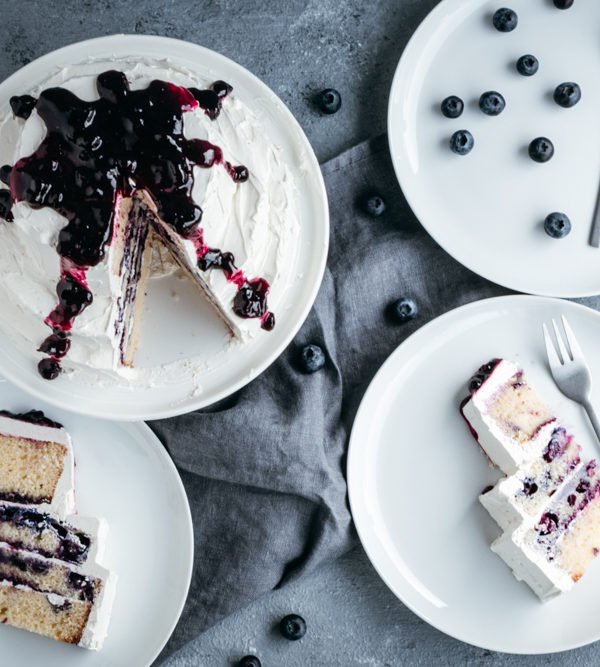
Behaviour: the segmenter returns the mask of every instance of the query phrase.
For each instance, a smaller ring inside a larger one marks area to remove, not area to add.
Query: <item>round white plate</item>
[[[309,143],[290,111],[268,87],[241,66],[211,50],[186,42],[162,37],[131,35],[115,35],[78,43],[53,52],[25,66],[0,85],[0,107],[6,104],[10,96],[29,90],[45,78],[50,70],[92,58],[127,57],[167,58],[207,78],[224,79],[233,85],[237,95],[255,112],[281,150],[297,186],[300,229],[297,275],[301,277],[290,288],[286,298],[289,308],[277,313],[277,325],[273,331],[257,336],[246,345],[232,345],[226,328],[207,301],[194,286],[171,277],[152,281],[145,303],[141,339],[135,361],[136,366],[148,367],[194,356],[199,370],[173,383],[158,383],[151,387],[131,389],[88,384],[76,376],[62,376],[50,383],[40,378],[34,363],[16,348],[5,333],[0,332],[0,372],[33,395],[73,411],[97,417],[125,420],[157,419],[191,411],[218,401],[248,383],[272,363],[287,346],[305,319],[314,301],[322,278],[328,249],[329,221],[326,193],[319,166]]]
[[[407,339],[386,361],[373,380],[361,404],[351,435],[348,465],[348,483],[352,514],[368,557],[387,585],[409,608],[438,629],[471,644],[498,651],[518,653],[546,653],[574,648],[600,639],[600,563],[594,563],[572,591],[543,605],[525,583],[517,581],[503,561],[488,548],[501,531],[478,501],[479,492],[501,476],[487,462],[459,413],[459,403],[467,394],[467,381],[480,365],[497,356],[515,360],[568,429],[573,431],[587,456],[599,456],[598,444],[581,408],[564,397],[554,385],[545,358],[541,324],[565,313],[578,338],[596,379],[600,381],[600,350],[597,345],[600,313],[574,303],[534,296],[508,296],[476,302],[452,311],[432,321]],[[594,393],[595,405],[600,405],[600,383]]]
[[[32,409],[43,409],[48,416],[63,423],[72,436],[76,463],[75,486],[77,511],[82,515],[103,516],[110,525],[103,564],[118,573],[117,591],[107,638],[101,652],[94,652],[64,644],[4,625],[0,627],[0,643],[3,663],[18,667],[41,665],[45,667],[143,667],[151,664],[168,640],[182,611],[190,584],[193,559],[193,531],[188,501],[177,470],[159,440],[145,424],[118,423],[86,418],[50,406],[39,400],[35,401],[5,380],[0,380],[0,408],[20,412]]]
[[[600,2],[577,2],[566,12],[555,8],[552,0],[512,0],[507,4],[518,12],[519,24],[512,33],[500,33],[492,26],[491,15],[502,3],[497,0],[443,0],[420,25],[403,53],[393,81],[388,110],[389,143],[396,174],[413,211],[432,237],[459,262],[482,276],[512,289],[542,295],[573,297],[600,293],[600,250],[587,245],[600,182],[600,125],[596,114],[600,104],[600,44]],[[573,226],[571,234],[560,240],[551,239],[543,230],[544,217],[554,210],[568,214]],[[582,101],[570,110],[554,104],[551,93],[563,81],[576,81],[582,88]],[[547,136],[555,143],[555,157],[546,164],[535,163],[526,155],[529,142],[538,136]],[[506,98],[506,109],[497,117],[486,116],[478,109],[478,97],[486,90],[497,90]],[[470,129],[476,144],[469,156],[458,156],[449,151],[449,137],[458,129]],[[440,102],[451,93],[460,96],[466,104],[462,116],[452,121],[440,113]],[[516,72],[515,60],[530,52],[541,61],[538,74],[525,78]]]

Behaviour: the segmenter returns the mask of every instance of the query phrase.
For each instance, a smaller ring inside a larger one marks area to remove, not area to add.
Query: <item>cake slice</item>
[[[505,360],[495,359],[480,367],[469,383],[471,395],[462,405],[461,410],[474,436],[490,460],[506,474],[511,474],[520,467],[538,458],[548,443],[555,428],[555,418],[531,385],[524,380],[522,372],[515,363]]]
[[[513,362],[495,359],[480,367],[469,383],[470,396],[461,405],[461,411],[473,434],[491,461],[508,474],[481,494],[480,501],[504,532],[490,547],[508,564],[517,579],[526,582],[543,602],[569,590],[582,576],[600,549],[600,470],[595,460],[581,461],[581,448],[552,414],[550,410],[523,376],[523,372]]]
[[[30,504],[42,511],[52,511],[62,518],[74,510],[74,460],[70,436],[60,424],[46,418],[41,411],[32,411],[21,414],[16,414],[3,410],[0,414],[0,500]]]
[[[106,635],[116,588],[116,575],[101,565],[108,526],[103,519],[66,514],[74,509],[74,461],[71,441],[65,429],[38,410],[18,415],[2,410],[0,420],[0,622],[90,649],[100,649]]]

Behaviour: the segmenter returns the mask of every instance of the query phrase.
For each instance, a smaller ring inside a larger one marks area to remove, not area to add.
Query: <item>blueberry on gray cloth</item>
[[[247,655],[242,658],[238,663],[238,667],[261,667],[262,664],[258,657],[251,655]]]
[[[299,640],[306,634],[307,626],[305,620],[300,616],[296,614],[286,615],[280,622],[279,627],[281,633],[284,638],[294,641]]]
[[[307,373],[313,373],[321,369],[325,364],[326,359],[324,352],[320,346],[314,344],[310,344],[303,347],[300,353],[300,359],[302,370]]]

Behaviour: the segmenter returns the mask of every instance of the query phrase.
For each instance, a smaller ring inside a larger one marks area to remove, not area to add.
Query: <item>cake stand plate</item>
[[[232,84],[237,94],[267,128],[273,143],[279,147],[294,180],[298,195],[299,239],[295,281],[287,291],[285,307],[277,312],[277,324],[272,332],[262,332],[246,344],[232,344],[226,328],[207,301],[189,281],[182,281],[173,276],[151,281],[144,309],[140,345],[134,361],[137,367],[155,368],[161,364],[190,359],[181,373],[163,380],[159,374],[150,386],[127,387],[116,385],[100,373],[91,378],[64,374],[50,383],[39,376],[32,356],[22,352],[5,332],[0,332],[0,373],[37,398],[46,400],[56,406],[91,416],[121,420],[157,419],[185,413],[212,404],[238,390],[267,368],[288,345],[304,321],[314,301],[322,279],[328,250],[329,220],[326,192],[318,163],[307,138],[286,106],[267,86],[241,66],[211,50],[187,42],[161,37],[133,35],[113,35],[74,44],[53,52],[25,66],[0,85],[0,107],[8,111],[9,97],[30,90],[56,69],[92,59],[108,60],[129,57],[168,60],[210,80],[224,79]]]
[[[518,27],[511,33],[497,32],[490,18],[501,3],[496,0],[443,0],[426,18],[405,48],[394,77],[388,107],[389,143],[395,170],[403,191],[416,216],[434,239],[459,262],[486,278],[514,290],[548,296],[575,297],[600,293],[600,250],[587,244],[600,184],[600,124],[596,115],[600,104],[600,42],[600,2],[576,2],[570,10],[559,11],[550,0],[511,0],[510,6],[519,14]],[[582,100],[569,110],[558,106],[551,97],[556,86],[564,81],[575,81],[582,87]],[[572,223],[572,233],[559,241],[544,233],[543,220],[553,211],[566,212]],[[553,159],[543,165],[532,161],[526,152],[530,142],[541,135],[551,139],[556,149]],[[486,116],[478,108],[479,95],[491,89],[500,92],[506,99],[506,109],[497,117]],[[449,137],[459,129],[468,129],[476,139],[473,151],[465,157],[456,155],[449,150]],[[440,102],[448,95],[459,95],[466,107],[458,119],[446,119],[440,112]],[[534,54],[540,62],[539,72],[530,78],[518,74],[514,63],[524,54]]]
[[[484,300],[458,308],[430,322],[407,339],[384,363],[364,396],[352,430],[348,462],[348,483],[351,508],[360,539],[374,567],[394,594],[425,621],[453,637],[487,649],[512,653],[541,654],[571,649],[600,639],[600,563],[595,562],[572,591],[543,605],[527,585],[515,579],[503,561],[489,547],[501,531],[477,500],[482,490],[501,476],[497,470],[490,467],[459,412],[459,403],[467,394],[467,381],[479,366],[492,358],[503,357],[518,362],[535,387],[581,444],[585,457],[598,457],[598,444],[582,409],[564,397],[554,385],[545,356],[541,324],[564,313],[575,331],[597,381],[600,377],[600,350],[597,344],[600,313],[583,306],[555,299],[519,295]],[[596,405],[600,405],[600,385],[592,396]]]
[[[118,574],[117,590],[107,638],[100,652],[90,651],[55,641],[5,625],[0,626],[0,642],[3,664],[19,667],[42,665],[46,667],[114,667],[149,666],[158,655],[170,636],[182,611],[190,584],[193,560],[193,531],[190,510],[184,488],[175,466],[158,439],[145,424],[118,423],[86,418],[51,406],[40,400],[35,400],[0,377],[0,407],[17,412],[40,408],[52,419],[64,424],[72,437],[76,462],[75,483],[76,509],[79,514],[104,517],[110,523],[103,564]]]

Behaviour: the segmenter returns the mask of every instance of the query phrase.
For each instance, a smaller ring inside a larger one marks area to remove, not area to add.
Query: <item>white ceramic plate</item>
[[[572,591],[543,605],[526,585],[516,580],[505,563],[488,548],[501,531],[477,500],[480,491],[499,478],[468,431],[458,409],[470,377],[479,366],[497,356],[517,361],[525,369],[526,375],[582,445],[587,457],[600,455],[594,436],[581,408],[564,397],[555,386],[546,363],[541,324],[564,312],[576,333],[596,378],[600,383],[600,350],[597,345],[600,313],[574,303],[534,296],[509,296],[480,301],[452,311],[431,322],[407,339],[388,359],[373,380],[361,404],[351,435],[348,465],[348,483],[352,513],[365,550],[383,580],[409,608],[437,628],[461,640],[492,650],[517,653],[547,653],[574,648],[600,639],[600,563],[594,563]],[[600,405],[600,384],[594,394],[595,404]]]
[[[554,296],[573,297],[600,293],[600,250],[587,245],[600,184],[600,133],[597,111],[600,106],[600,49],[597,42],[600,29],[600,2],[577,2],[566,12],[555,8],[552,0],[512,0],[508,4],[518,12],[519,25],[512,33],[500,33],[492,27],[491,16],[502,3],[497,0],[443,0],[420,25],[403,53],[393,81],[388,110],[389,141],[394,166],[405,196],[424,227],[445,250],[467,267],[490,280],[519,291]],[[567,213],[573,225],[571,234],[560,241],[548,237],[543,230],[544,217],[553,210]],[[563,81],[576,81],[582,88],[582,102],[569,110],[553,103],[552,92]],[[536,164],[527,155],[528,142],[539,136],[548,136],[555,145],[555,157],[546,164]],[[480,94],[495,89],[506,97],[506,110],[496,118],[484,115],[477,107]],[[458,129],[469,129],[475,137],[474,151],[462,158],[449,151],[448,138]],[[459,119],[449,120],[440,113],[440,101],[453,93],[465,100],[465,110]],[[538,74],[525,78],[515,71],[515,60],[527,53],[532,53],[541,61]]]
[[[87,418],[58,409],[33,399],[5,380],[0,380],[0,408],[18,411],[41,408],[48,416],[64,424],[72,436],[76,461],[75,491],[77,511],[82,515],[103,516],[110,524],[104,564],[118,574],[117,592],[107,638],[101,652],[93,652],[57,642],[7,626],[0,626],[1,663],[18,667],[44,666],[49,667],[143,667],[152,663],[170,636],[182,611],[190,584],[193,558],[193,535],[190,511],[184,488],[174,465],[159,440],[145,424],[125,424]]]
[[[124,420],[154,419],[183,413],[206,406],[232,393],[253,379],[275,360],[289,343],[307,316],[318,290],[324,270],[328,247],[329,223],[327,200],[321,172],[311,147],[297,122],[287,108],[265,84],[236,63],[208,49],[182,41],[152,36],[116,35],[78,43],[53,52],[27,65],[0,85],[0,108],[6,104],[10,96],[29,90],[46,77],[50,70],[90,58],[127,57],[167,58],[207,78],[224,79],[233,85],[237,94],[256,114],[269,131],[274,143],[280,147],[297,186],[300,228],[297,274],[303,278],[292,285],[286,298],[289,308],[277,313],[277,327],[266,335],[260,335],[246,345],[228,345],[229,337],[224,325],[208,303],[191,284],[183,284],[173,277],[152,281],[145,304],[141,339],[135,362],[140,367],[155,366],[188,357],[196,357],[199,371],[177,381],[139,389],[115,388],[88,384],[77,377],[61,376],[50,384],[39,377],[35,364],[18,350],[6,335],[0,332],[0,372],[33,395],[73,411],[100,417]],[[169,298],[175,292],[179,299]]]

